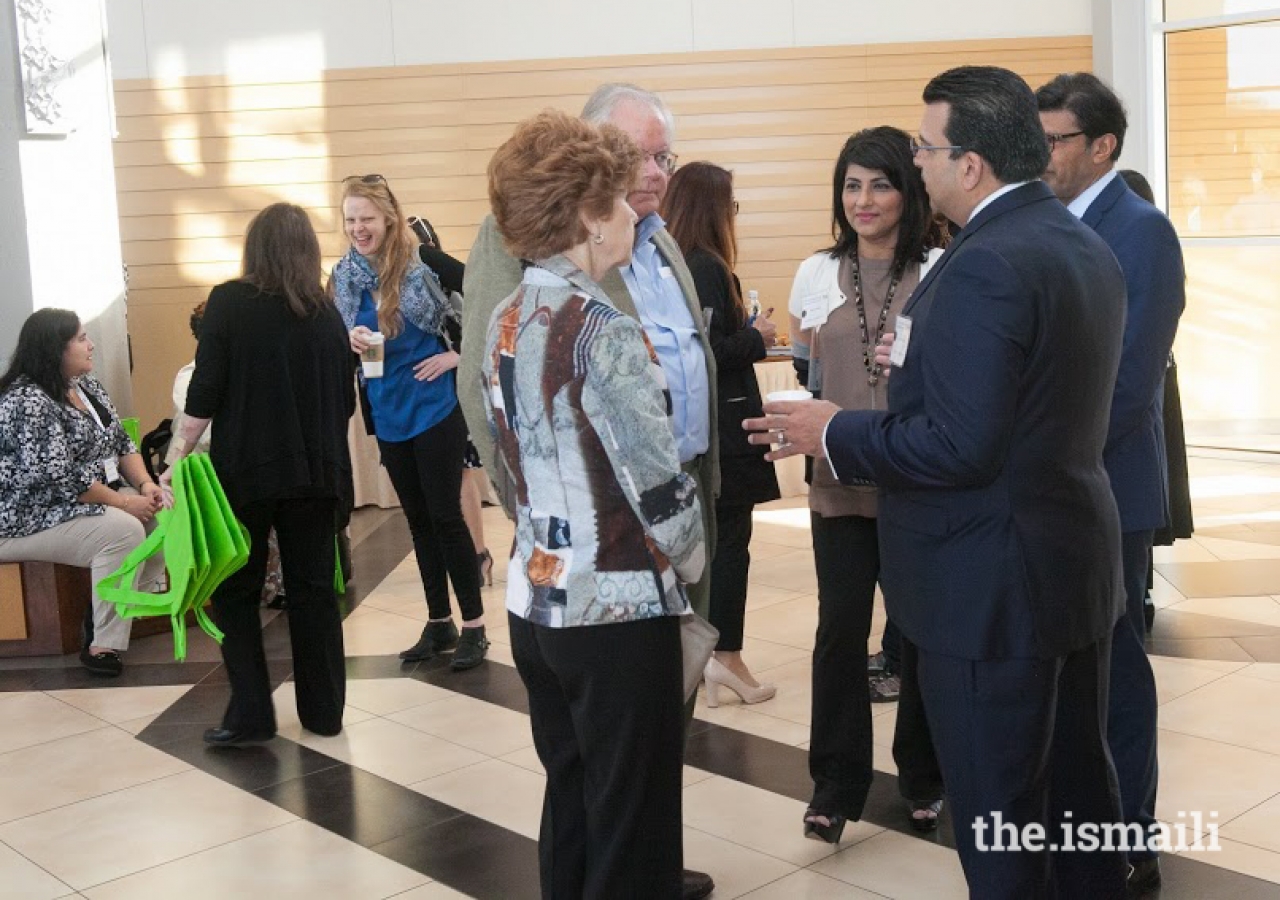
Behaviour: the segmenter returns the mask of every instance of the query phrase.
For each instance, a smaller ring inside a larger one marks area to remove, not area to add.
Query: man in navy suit
[[[1127,289],[1127,312],[1119,371],[1112,400],[1104,460],[1120,516],[1126,612],[1118,622],[1112,639],[1108,739],[1118,776],[1124,819],[1141,835],[1150,835],[1155,825],[1157,778],[1157,696],[1154,676],[1144,648],[1144,605],[1153,532],[1169,522],[1167,463],[1163,427],[1163,384],[1170,352],[1185,303],[1183,258],[1177,235],[1165,215],[1131,191],[1115,170],[1128,126],[1124,108],[1113,91],[1091,73],[1061,74],[1036,92],[1040,118],[1051,147],[1051,159],[1043,177],[1060,201],[1105,241],[1121,266]],[[1161,883],[1156,851],[1144,846],[1129,852],[1131,894],[1151,891]]]
[[[925,110],[915,153],[934,207],[963,228],[914,293],[897,324],[888,411],[841,411],[825,401],[767,404],[765,417],[747,423],[755,442],[782,441],[774,459],[800,451],[826,457],[843,483],[873,482],[880,487],[881,577],[889,613],[904,634],[904,660],[914,667],[954,814],[957,846],[973,898],[1124,897],[1127,865],[1118,850],[1086,852],[1069,835],[1120,819],[1119,799],[1104,736],[1111,632],[1122,609],[1119,520],[1102,458],[1124,324],[1124,278],[1102,240],[1067,211],[1039,179],[1049,157],[1032,90],[1015,73],[992,67],[962,67],[939,75],[924,89]],[[1012,828],[1033,839],[1009,851]]]

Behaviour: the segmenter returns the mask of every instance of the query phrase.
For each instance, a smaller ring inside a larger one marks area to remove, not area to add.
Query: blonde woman
[[[399,654],[406,661],[424,661],[448,649],[454,649],[451,669],[470,669],[482,663],[488,649],[475,548],[462,511],[460,498],[467,430],[457,399],[454,370],[460,361],[443,331],[449,304],[436,275],[419,259],[418,242],[385,178],[381,174],[349,177],[344,183],[342,203],[344,230],[351,248],[332,270],[330,288],[349,332],[350,348],[363,353],[374,331],[385,336],[384,376],[365,380],[381,456],[409,524],[430,616],[417,644]],[[450,615],[449,582],[453,584],[463,621],[460,635]]]

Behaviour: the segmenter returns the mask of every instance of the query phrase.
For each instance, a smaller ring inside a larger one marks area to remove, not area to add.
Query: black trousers
[[[877,522],[874,518],[847,516],[825,518],[816,514],[810,515],[819,593],[819,618],[812,665],[812,716],[809,767],[815,786],[811,807],[819,812],[841,814],[852,820],[860,819],[872,780],[872,719],[866,660],[875,589],[880,569]],[[899,768],[900,789],[907,798],[927,803],[941,796],[941,778],[913,677],[904,676],[895,734],[894,756]]]
[[[755,505],[725,504],[717,503],[715,509],[717,529],[717,543],[711,565],[709,620],[720,632],[716,651],[740,651],[742,647],[750,561],[749,546],[753,530],[752,513]]]
[[[479,618],[483,613],[480,579],[475,547],[462,513],[461,490],[463,463],[467,440],[467,430],[461,409],[458,405],[444,420],[410,440],[400,442],[378,441],[382,459],[408,521],[431,620],[450,618],[449,584],[451,580],[464,621]]]
[[[668,617],[583,627],[547,628],[508,614],[514,663],[528,691],[534,742],[547,776],[539,845],[542,896],[548,900],[675,900],[681,896],[682,842],[681,781],[683,742],[681,651],[678,618]]]
[[[1117,772],[1124,822],[1141,826],[1145,834],[1152,835],[1156,824],[1155,811],[1158,778],[1157,733],[1158,702],[1155,678],[1144,646],[1145,630],[1144,607],[1147,583],[1147,569],[1154,532],[1147,530],[1122,534],[1122,557],[1126,598],[1126,612],[1118,621],[1112,636],[1108,728],[1108,742]],[[1142,860],[1156,855],[1154,851],[1144,848],[1128,853],[1131,860]]]
[[[1082,826],[1114,823],[1121,819],[1116,777],[1105,741],[1111,639],[1109,635],[1065,657],[967,660],[914,648],[920,687],[952,807],[957,847],[972,897],[987,900],[1047,898],[1101,900],[1124,897],[1128,865],[1121,851],[1067,849],[1066,821],[1079,838]],[[1044,850],[994,850],[999,823],[1006,848],[1011,845],[1009,831],[1036,824],[1043,828]]]
[[[909,801],[922,804],[931,803],[944,796],[944,781],[931,734],[919,682],[917,649],[898,632],[896,642],[899,654],[894,673],[900,676],[900,689],[893,747],[893,754],[898,773],[900,794]]]
[[[881,640],[881,649],[884,655],[886,668],[889,674],[900,675],[902,663],[902,636],[896,625],[891,619],[887,619],[884,631]]]
[[[221,650],[233,693],[222,723],[229,730],[275,734],[276,724],[269,675],[263,647],[259,607],[268,554],[268,534],[273,526],[276,530],[285,587],[289,600],[287,609],[299,718],[306,729],[327,736],[341,731],[345,696],[345,668],[341,617],[334,588],[335,551],[334,498],[312,498],[263,501],[247,504],[234,511],[249,533],[252,548],[246,565],[226,579],[212,595],[217,623],[225,635]]]

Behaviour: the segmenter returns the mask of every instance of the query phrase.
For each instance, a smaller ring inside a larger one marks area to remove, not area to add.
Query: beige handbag
[[[681,617],[681,638],[682,644],[684,697],[686,701],[695,693],[706,666],[711,657],[719,638],[719,631],[706,620],[691,611]]]

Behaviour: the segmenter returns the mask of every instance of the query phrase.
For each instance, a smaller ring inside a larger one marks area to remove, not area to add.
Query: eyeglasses
[[[732,202],[733,213],[736,215],[739,213],[740,207],[739,200],[738,202],[735,198]]]
[[[1053,151],[1058,143],[1075,137],[1085,135],[1085,131],[1075,131],[1066,133],[1046,133],[1045,136],[1051,152]]]
[[[940,150],[953,151],[962,151],[967,149],[959,145],[931,145],[923,142],[923,139],[910,138],[910,150],[913,157],[921,151],[936,151]]]
[[[662,171],[669,175],[674,173],[677,167],[678,157],[676,154],[669,151],[662,151],[655,154],[646,152],[643,155],[642,165],[647,163],[652,159]]]
[[[380,183],[387,184],[387,180],[382,174],[369,174],[365,175],[354,175],[348,176],[343,179],[344,184],[355,181],[366,184],[375,184]]]

